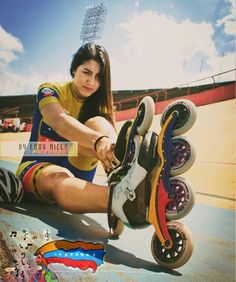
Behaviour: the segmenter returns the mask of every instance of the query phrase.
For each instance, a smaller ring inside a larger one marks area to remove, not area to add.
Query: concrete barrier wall
[[[231,99],[235,98],[235,92],[236,84],[234,83],[228,85],[219,87],[212,89],[189,95],[172,99],[166,101],[162,101],[155,103],[155,114],[159,114],[163,112],[164,108],[171,102],[175,100],[183,98],[186,99],[191,100],[196,106],[200,106],[214,103]],[[136,109],[134,108],[126,110],[115,112],[116,121],[118,122],[124,120],[132,119],[135,115],[136,111]]]

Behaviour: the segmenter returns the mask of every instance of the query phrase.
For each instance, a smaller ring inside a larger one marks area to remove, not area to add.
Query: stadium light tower
[[[86,12],[83,23],[81,31],[80,38],[81,39],[83,44],[88,43],[86,42],[94,43],[96,39],[100,39],[102,36],[106,17],[107,13],[107,8],[102,4],[104,3],[98,3],[100,4],[93,5],[86,8]]]

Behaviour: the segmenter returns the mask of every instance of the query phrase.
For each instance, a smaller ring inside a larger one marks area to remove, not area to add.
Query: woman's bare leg
[[[39,194],[44,198],[50,200],[55,201],[64,209],[70,212],[78,213],[101,212],[107,212],[108,200],[108,191],[109,187],[97,185],[74,177],[68,170],[59,166],[53,165],[49,165],[43,169],[38,179],[37,185]]]
[[[74,176],[68,169],[54,165],[50,165],[43,169],[38,179],[37,185],[39,194],[40,194],[45,198],[56,202],[64,209],[68,211],[77,213],[96,212],[107,212],[109,190],[109,187],[97,185],[74,177]],[[85,124],[86,126],[101,133],[101,135],[106,135],[115,142],[117,137],[116,131],[106,119],[100,116],[89,119]],[[86,156],[93,156],[95,151],[79,146],[78,150],[79,154]]]

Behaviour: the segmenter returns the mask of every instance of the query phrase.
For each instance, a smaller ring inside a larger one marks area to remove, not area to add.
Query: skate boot
[[[150,175],[152,171],[157,165],[158,161],[156,153],[157,139],[157,134],[150,131],[143,137],[136,135],[134,139],[136,156],[132,162],[132,164],[123,165],[118,167],[112,174],[109,179],[108,183],[110,187],[109,203],[108,208],[108,219],[109,227],[112,228],[112,218],[114,215],[122,221],[126,225],[132,228],[142,228],[148,226],[148,209],[150,198]]]
[[[133,121],[129,120],[124,124],[119,133],[115,148],[114,153],[116,157],[120,162],[117,167],[113,170],[111,174],[108,174],[108,178],[107,182],[110,183],[114,181],[114,179],[119,179],[119,177],[125,173],[135,160],[137,157],[142,138],[148,131],[152,123],[154,114],[154,103],[152,98],[146,95],[141,101],[138,107],[136,116]],[[114,213],[108,213],[108,223],[110,230],[110,234],[112,233],[113,235],[118,236],[123,232],[124,226],[123,222],[116,217]]]

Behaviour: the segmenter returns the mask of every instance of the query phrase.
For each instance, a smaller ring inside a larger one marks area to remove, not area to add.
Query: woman
[[[142,225],[146,220],[148,197],[150,193],[145,191],[150,185],[150,176],[153,166],[153,159],[155,160],[156,137],[144,137],[136,160],[128,170],[120,170],[123,175],[112,179],[110,186],[103,186],[92,183],[98,160],[100,161],[107,172],[113,168],[117,161],[114,155],[114,149],[117,136],[114,127],[110,78],[110,66],[108,56],[104,48],[93,44],[86,44],[80,48],[73,58],[70,70],[73,80],[65,84],[45,83],[39,87],[38,96],[33,125],[30,141],[39,144],[72,141],[78,143],[78,148],[76,156],[70,153],[64,157],[41,154],[29,155],[25,154],[16,174],[21,178],[25,192],[31,192],[40,200],[46,203],[57,203],[65,210],[76,213],[99,212],[108,212],[109,227],[111,224],[111,214],[113,213],[123,221],[135,225]],[[116,144],[116,150],[120,146]]]
[[[30,139],[30,143],[35,142],[62,142],[71,141],[78,144],[78,156],[52,156],[44,155],[24,156],[16,174],[21,178],[26,192],[31,192],[40,200],[46,203],[52,203],[56,202],[63,208],[72,212],[106,212],[108,203],[108,186],[101,186],[91,183],[95,173],[98,159],[101,161],[105,171],[111,170],[115,163],[116,159],[113,154],[116,137],[116,133],[114,128],[113,109],[113,102],[111,90],[110,75],[110,65],[107,53],[103,47],[93,44],[88,43],[80,48],[74,56],[71,65],[70,71],[73,81],[64,84],[52,83],[42,84],[39,88],[32,132]]]

